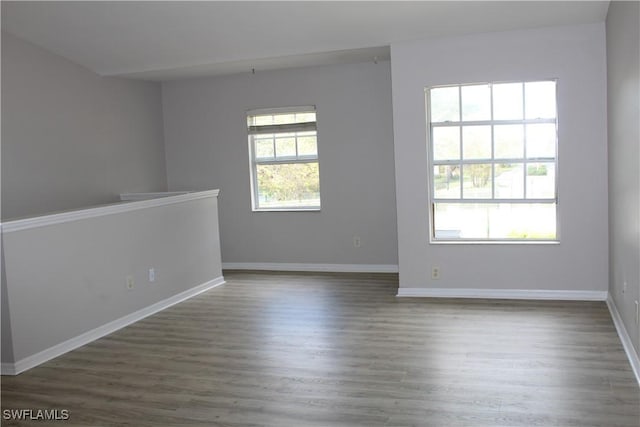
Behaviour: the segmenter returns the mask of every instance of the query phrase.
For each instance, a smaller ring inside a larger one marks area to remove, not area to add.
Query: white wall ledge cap
[[[205,191],[189,192],[159,193],[124,193],[125,198],[137,195],[155,195],[154,198],[144,198],[143,200],[119,202],[115,204],[75,210],[21,219],[6,221],[1,224],[2,233],[8,233],[79,220],[126,212],[179,203],[218,196],[219,189]],[[162,195],[167,193],[167,197]]]

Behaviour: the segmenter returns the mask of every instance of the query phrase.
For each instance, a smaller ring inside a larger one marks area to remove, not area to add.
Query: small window
[[[426,88],[430,181],[431,241],[557,241],[557,143],[556,80],[526,82],[488,83]]]
[[[315,107],[298,107],[282,109],[254,110],[247,113],[248,138],[251,161],[252,205],[254,211],[293,210],[320,210],[319,166]]]

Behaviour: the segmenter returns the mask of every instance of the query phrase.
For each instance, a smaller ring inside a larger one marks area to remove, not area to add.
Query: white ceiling
[[[184,1],[76,2],[2,2],[2,29],[103,75],[159,80],[209,75],[214,75],[321,64],[389,59],[389,43],[406,40],[432,38],[483,32],[602,22],[605,18],[609,1],[354,1],[276,2],[268,1],[188,2]]]

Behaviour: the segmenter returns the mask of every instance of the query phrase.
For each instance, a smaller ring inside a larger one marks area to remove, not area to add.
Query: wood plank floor
[[[15,377],[2,377],[2,408],[69,409],[70,420],[51,423],[33,421],[31,425],[136,426],[271,426],[275,427],[392,426],[640,426],[640,392],[604,302],[549,302],[430,299],[396,299],[397,275],[227,272],[228,283]],[[2,425],[30,425],[5,420]]]

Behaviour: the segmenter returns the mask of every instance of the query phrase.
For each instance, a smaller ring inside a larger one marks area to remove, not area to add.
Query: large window
[[[426,88],[429,158],[431,185],[430,197],[432,241],[557,241],[557,135],[556,80],[473,84]]]
[[[247,118],[249,149],[251,158],[252,204],[254,210],[320,210],[319,169],[317,141],[316,112],[314,107],[289,108],[248,111]]]

